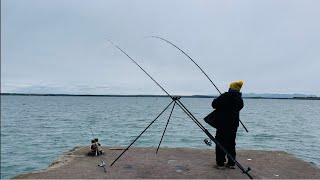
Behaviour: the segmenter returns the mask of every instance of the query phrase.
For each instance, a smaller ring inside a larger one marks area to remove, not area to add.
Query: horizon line
[[[164,94],[165,95],[153,94],[102,94],[78,94],[58,93],[4,93],[0,93],[2,95],[10,95],[31,96],[86,96],[107,97],[169,97],[168,95]],[[320,97],[319,97],[315,95],[309,95],[301,93],[293,93],[289,94],[281,93],[244,93],[242,98],[267,99],[320,99]],[[173,96],[191,98],[214,98],[220,96],[218,95],[170,95]],[[294,96],[294,95],[298,95],[299,96]]]

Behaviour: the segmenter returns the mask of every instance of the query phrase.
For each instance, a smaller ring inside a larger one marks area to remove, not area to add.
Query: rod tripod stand
[[[169,108],[172,103],[174,103],[171,110],[169,117],[167,122],[163,133],[156,152],[157,153],[160,147],[160,145],[162,141],[166,130],[168,125],[174,108],[177,103],[184,111],[184,109],[178,104],[179,102],[182,103],[178,100],[182,97],[172,97],[171,96],[172,100],[164,109],[148,126],[139,134],[136,138],[116,159],[112,162],[110,166],[112,166],[126,151],[139,139],[142,135],[156,120]]]
[[[142,135],[164,112],[173,104],[171,111],[164,130],[156,152],[157,153],[159,149],[165,133],[168,125],[171,118],[172,113],[175,107],[175,105],[177,105],[200,127],[200,129],[204,131],[206,135],[222,149],[232,161],[236,162],[235,163],[241,170],[244,174],[247,174],[250,179],[253,179],[249,173],[249,172],[251,169],[249,166],[246,171],[227,151],[209,132],[204,126],[200,124],[200,123],[186,107],[182,103],[179,99],[182,97],[178,97],[170,96],[172,100],[156,118],[148,125],[124,151],[112,162],[110,166],[111,166],[128,150]]]

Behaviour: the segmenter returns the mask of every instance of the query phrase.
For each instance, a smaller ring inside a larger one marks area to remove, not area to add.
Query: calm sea
[[[102,145],[117,146],[128,146],[171,101],[169,98],[142,97],[88,97],[66,96],[3,96],[1,98],[1,178],[6,179],[22,173],[40,170],[45,168],[66,151],[80,145],[89,145],[92,138],[91,129]],[[237,149],[270,150],[277,150],[286,151],[316,166],[320,167],[320,101],[304,100],[244,99],[245,106],[241,113],[241,119],[248,129],[248,134],[240,125],[237,137]],[[161,146],[170,147],[214,148],[205,145],[203,141],[206,136],[203,132],[180,108],[176,106],[173,113]],[[140,146],[157,147],[171,110],[170,107],[145,133],[133,146]],[[214,135],[215,130],[207,125],[202,119],[211,111],[211,98],[182,98],[181,101],[208,130]]]

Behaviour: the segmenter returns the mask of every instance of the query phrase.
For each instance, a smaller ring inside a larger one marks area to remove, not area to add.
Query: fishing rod
[[[97,148],[95,156],[98,156],[99,152],[100,154],[99,149],[99,145],[98,145],[95,137],[91,128],[90,126],[91,133],[93,138],[95,142],[95,144],[97,147]],[[101,164],[97,165],[100,167],[103,167],[105,173],[106,172],[107,172],[105,167],[105,163],[100,157]]]
[[[154,38],[159,39],[168,43],[174,47],[176,48],[190,59],[202,72],[208,79],[211,83],[216,89],[220,94],[220,95],[222,94],[215,84],[213,82],[200,66],[186,53],[181,49],[177,46],[171,42],[161,37],[157,36],[148,36],[145,38]],[[248,132],[247,128],[245,126],[239,118],[239,121],[242,125],[246,131],[247,132]]]
[[[177,46],[169,41],[163,38],[156,36],[148,36],[145,38],[156,38],[164,41],[170,44],[179,50],[191,60],[202,72],[208,79],[220,94],[221,94],[220,90],[217,87],[209,77],[204,71],[190,56]]]
[[[128,150],[131,145],[145,132],[147,128],[149,128],[154,121],[170,106],[172,102],[175,102],[198,126],[211,140],[215,142],[218,147],[237,165],[242,172],[243,173],[247,175],[250,179],[253,179],[249,172],[252,169],[249,167],[245,170],[238,161],[234,159],[223,146],[212,136],[209,132],[194,116],[184,105],[179,99],[181,98],[179,98],[171,96],[158,82],[153,78],[132,58],[124,51],[117,45],[112,42],[113,41],[107,40],[114,46],[123,53],[133,62],[160,87],[172,100],[172,101],[161,113],[144,131],[129,145],[123,153],[119,155],[114,162],[109,166],[111,166],[123,155],[126,150]]]
[[[171,99],[176,101],[180,102],[179,99],[179,98],[171,96],[155,79],[142,68],[139,64],[124,51],[117,45],[115,44],[110,40],[107,41],[109,42],[113,45],[119,50],[123,53],[134,63],[142,70],[145,74],[159,86]],[[199,122],[194,118],[196,117],[190,117],[193,118],[196,120],[196,123],[200,128],[204,130],[205,129],[204,127],[202,128],[200,122]],[[186,114],[190,113],[191,115],[191,112],[189,112],[186,110],[184,110],[181,104],[180,106],[178,102],[177,105],[181,108],[182,108]]]

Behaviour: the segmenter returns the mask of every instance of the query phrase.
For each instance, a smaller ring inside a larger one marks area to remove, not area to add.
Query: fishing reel
[[[205,138],[207,139],[204,139],[205,144],[209,146],[212,146],[212,140],[209,138]]]
[[[173,99],[175,101],[180,99],[182,97],[180,96],[176,96],[172,97],[172,101]]]
[[[104,167],[105,166],[105,162],[101,160],[101,164],[97,166],[101,167]]]
[[[106,172],[105,166],[105,162],[102,160],[101,159],[101,164],[97,165],[100,167],[103,167],[105,172]]]

